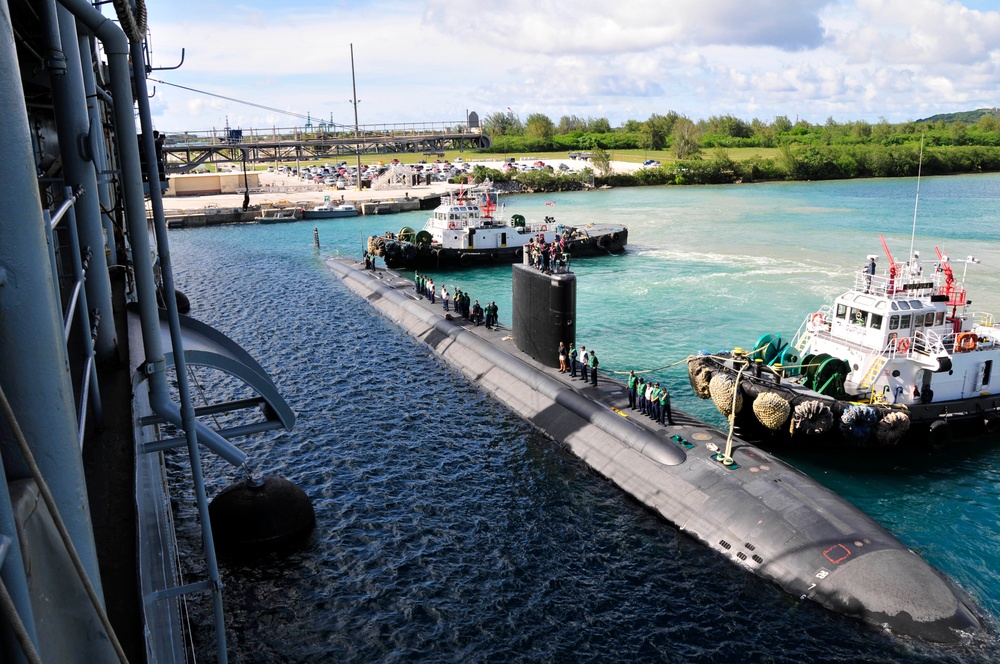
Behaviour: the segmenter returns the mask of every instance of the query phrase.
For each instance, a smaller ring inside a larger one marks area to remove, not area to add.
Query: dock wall
[[[302,205],[284,205],[265,206],[255,205],[245,212],[239,207],[213,207],[193,209],[167,210],[165,216],[168,228],[187,228],[236,223],[252,223],[256,217],[260,216],[263,210],[284,209],[303,207]],[[423,209],[432,209],[440,203],[440,196],[426,198],[419,198],[380,200],[363,200],[347,201],[354,203],[361,215],[385,215],[416,211]]]

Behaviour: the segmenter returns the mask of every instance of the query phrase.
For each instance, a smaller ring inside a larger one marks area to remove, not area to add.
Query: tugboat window
[[[882,327],[883,316],[876,314],[872,314],[871,319],[871,329],[881,329]]]
[[[945,312],[939,311],[936,315],[936,324],[941,326],[944,322]]]
[[[984,364],[984,371],[982,380],[982,384],[985,386],[989,384],[991,375],[992,365],[993,360],[987,360]]]
[[[900,328],[905,329],[909,329],[911,325],[911,315],[904,315],[900,317]]]
[[[924,323],[926,327],[930,327],[934,325],[935,314],[933,312],[925,314],[925,321]]]
[[[913,316],[914,327],[919,328],[923,327],[923,322],[924,320],[922,315],[917,314]]]
[[[854,323],[856,325],[864,327],[867,323],[868,312],[863,311],[858,309],[852,309],[851,315],[851,319]]]
[[[909,310],[910,308],[909,304],[908,303],[903,301],[899,301],[897,304],[899,305],[899,309],[904,310]]]
[[[898,329],[899,325],[899,316],[894,315],[890,317],[889,326],[889,330],[894,330]]]
[[[842,304],[837,304],[836,317],[839,318],[845,318],[846,316],[847,309],[846,305]]]

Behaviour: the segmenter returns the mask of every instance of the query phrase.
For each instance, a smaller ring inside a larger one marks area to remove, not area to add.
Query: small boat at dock
[[[263,211],[261,215],[254,218],[255,222],[262,224],[290,223],[301,219],[301,210],[296,208],[287,208]]]
[[[331,201],[325,201],[321,204],[310,208],[305,208],[302,212],[302,218],[307,219],[347,218],[358,216],[358,211],[355,205],[348,203],[342,203],[334,205]]]

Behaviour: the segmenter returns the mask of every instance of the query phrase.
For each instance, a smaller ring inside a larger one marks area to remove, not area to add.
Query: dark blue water
[[[228,644],[235,662],[529,661],[990,662],[997,644],[991,637],[955,646],[937,646],[900,638],[792,598],[688,539],[439,362],[340,285],[321,262],[330,253],[360,254],[361,236],[422,221],[417,214],[346,221],[174,231],[170,237],[178,286],[191,297],[194,315],[231,335],[263,364],[300,417],[294,431],[239,441],[260,469],[289,478],[308,492],[317,511],[317,530],[305,548],[284,559],[270,558],[257,565],[223,561]],[[818,297],[841,286],[822,283],[855,269],[854,258],[870,251],[870,201],[899,212],[897,235],[909,242],[913,183],[869,182],[748,187],[620,190],[559,197],[559,220],[620,217],[630,221],[630,255],[580,263],[579,336],[602,350],[602,368],[667,367],[708,342],[725,348],[777,317],[795,325]],[[956,579],[992,616],[1000,612],[1000,489],[1000,455],[992,449],[958,459],[916,460],[876,471],[811,460],[801,465],[866,510],[924,557]],[[504,269],[434,275],[501,305],[501,320],[509,323],[510,277]],[[1000,177],[925,180],[920,206],[943,206],[953,187],[966,189],[958,204],[977,198],[992,206]],[[684,367],[663,368],[679,407],[718,420],[710,405],[683,392]],[[197,603],[192,607],[199,649],[210,658],[210,609]],[[225,464],[206,459],[211,496],[236,476]],[[187,547],[197,546],[193,518],[182,495],[177,518]],[[226,395],[239,389],[211,374],[198,382]],[[989,242],[963,238],[962,251],[990,251]],[[544,201],[523,197],[508,204],[530,211]],[[324,244],[319,254],[311,248],[314,224]],[[186,556],[187,572],[198,573],[197,554]],[[988,219],[990,214],[975,206],[969,214]],[[926,189],[949,191],[936,200]]]

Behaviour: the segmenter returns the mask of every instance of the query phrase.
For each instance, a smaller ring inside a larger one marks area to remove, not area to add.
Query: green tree
[[[884,116],[880,116],[879,121],[872,130],[872,137],[876,140],[884,143],[890,139],[892,132],[892,128],[889,122]]]
[[[487,115],[482,121],[483,132],[490,136],[517,136],[523,134],[523,126],[518,118],[511,110],[506,113],[497,112]]]
[[[611,172],[611,165],[609,153],[599,147],[595,147],[592,152],[591,162],[594,166],[597,172],[600,177],[608,177]]]
[[[546,139],[552,137],[555,131],[555,125],[547,115],[539,113],[532,113],[527,118],[525,124],[525,133],[528,137]]]
[[[866,121],[862,120],[858,120],[853,123],[852,129],[852,133],[855,138],[864,141],[871,137],[872,133],[872,126]]]
[[[793,124],[787,116],[782,115],[780,116],[776,116],[771,124],[774,129],[779,133],[786,133],[791,131]]]
[[[1000,121],[993,115],[986,114],[981,117],[977,124],[978,129],[982,132],[996,132],[1000,127]]]
[[[674,152],[678,159],[686,159],[698,155],[701,149],[699,142],[698,130],[694,123],[687,118],[680,118],[674,125],[672,135]]]
[[[587,125],[586,121],[575,115],[565,115],[560,118],[556,133],[563,134],[567,134],[575,131],[586,132]]]
[[[713,133],[734,138],[746,138],[751,136],[751,128],[749,124],[740,119],[730,115],[723,116],[713,116],[708,119],[708,130]]]
[[[599,118],[588,118],[587,125],[587,131],[591,133],[609,133],[612,131],[609,120],[603,116]]]

